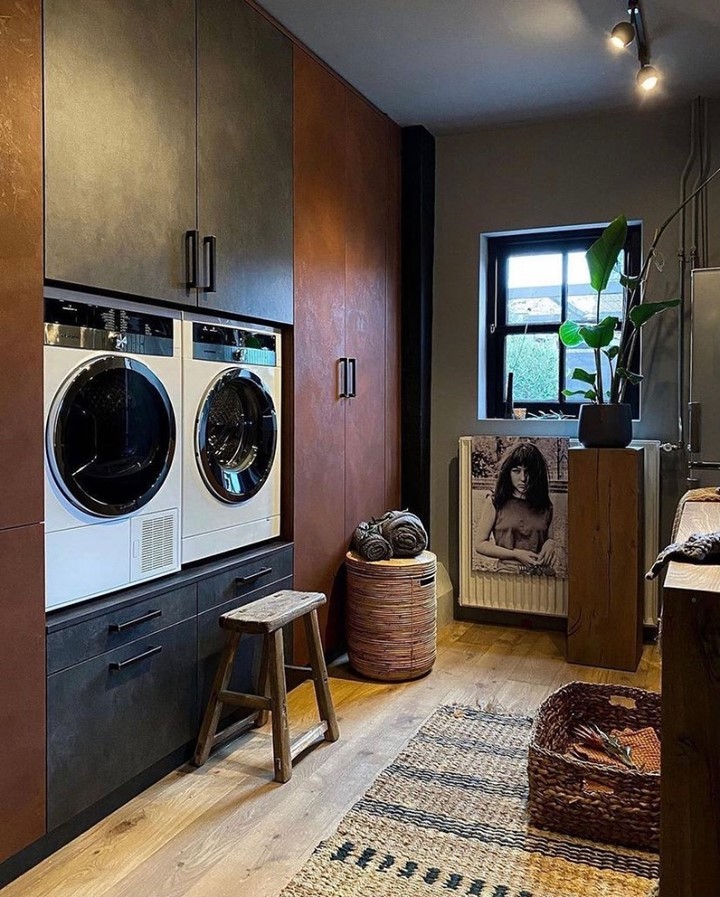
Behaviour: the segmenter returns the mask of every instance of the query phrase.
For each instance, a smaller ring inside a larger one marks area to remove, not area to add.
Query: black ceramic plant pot
[[[603,404],[583,404],[580,409],[578,431],[578,438],[582,445],[588,448],[624,448],[632,441],[632,413],[630,404],[605,403]]]

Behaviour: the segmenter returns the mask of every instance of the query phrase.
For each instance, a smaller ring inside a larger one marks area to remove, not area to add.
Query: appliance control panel
[[[148,312],[136,311],[51,297],[46,297],[44,321],[45,344],[53,346],[120,352],[139,355],[173,356],[173,319]]]
[[[204,360],[219,362],[267,366],[276,366],[278,362],[277,338],[273,333],[249,330],[245,328],[195,322],[193,326],[193,359]]]

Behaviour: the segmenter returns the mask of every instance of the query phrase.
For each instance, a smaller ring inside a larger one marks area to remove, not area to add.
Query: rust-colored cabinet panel
[[[286,506],[292,505],[295,552],[295,588],[322,591],[330,598],[321,613],[321,629],[327,653],[336,655],[344,642],[344,557],[355,525],[397,503],[399,490],[399,191],[399,129],[308,54],[296,48],[294,66],[295,321],[292,350],[292,420],[285,432],[292,445],[286,470],[295,474]],[[295,636],[295,660],[306,660],[304,632],[298,626]]]
[[[385,457],[385,385],[387,210],[388,197],[387,134],[386,119],[353,93],[347,96],[347,160],[346,200],[347,210],[346,254],[346,347],[350,362],[350,394],[346,413],[345,506],[346,528],[348,539],[359,522],[382,514],[386,508]]]
[[[294,371],[293,399],[295,588],[332,593],[337,568],[342,564],[345,539],[344,502],[345,476],[345,400],[340,395],[339,362],[345,355],[345,180],[346,176],[345,127],[346,88],[333,75],[297,47],[294,52],[294,203],[295,213],[294,248],[295,320],[293,339]],[[298,626],[295,650],[300,658],[304,653],[304,638]],[[327,606],[321,609],[321,629],[326,630]]]
[[[44,597],[43,527],[39,524],[0,531],[0,580],[2,584],[0,606],[0,725],[3,735],[3,759],[0,770],[0,855],[1,862],[42,836],[45,831],[46,776],[45,771],[45,620]]]
[[[40,522],[43,518],[42,361],[42,201],[41,34],[41,0],[27,0],[21,3],[4,4],[0,34],[0,108],[2,112],[0,131],[0,421],[0,529]]]

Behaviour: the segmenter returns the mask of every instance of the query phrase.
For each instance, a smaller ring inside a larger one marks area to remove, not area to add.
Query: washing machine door
[[[79,508],[99,517],[118,517],[135,511],[149,502],[165,481],[174,456],[176,440],[176,422],[171,402],[162,383],[148,367],[137,360],[120,356],[101,356],[87,363],[71,376],[56,401],[48,421],[47,440],[48,459],[55,479],[62,491]]]
[[[196,454],[198,466],[203,479],[211,493],[224,502],[239,503],[247,500],[257,493],[266,481],[272,469],[277,445],[277,419],[273,400],[260,378],[254,373],[244,369],[230,369],[217,377],[210,386],[199,408],[196,423]]]

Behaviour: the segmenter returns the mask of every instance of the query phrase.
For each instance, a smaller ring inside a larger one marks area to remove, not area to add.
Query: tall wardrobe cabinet
[[[296,588],[323,591],[330,599],[322,624],[326,650],[332,655],[342,644],[343,579],[341,565],[356,524],[397,505],[399,498],[399,128],[301,49],[294,48],[294,273],[295,297],[293,415],[290,437],[294,476],[292,492]],[[304,642],[298,632],[295,649],[298,660],[304,657]]]

